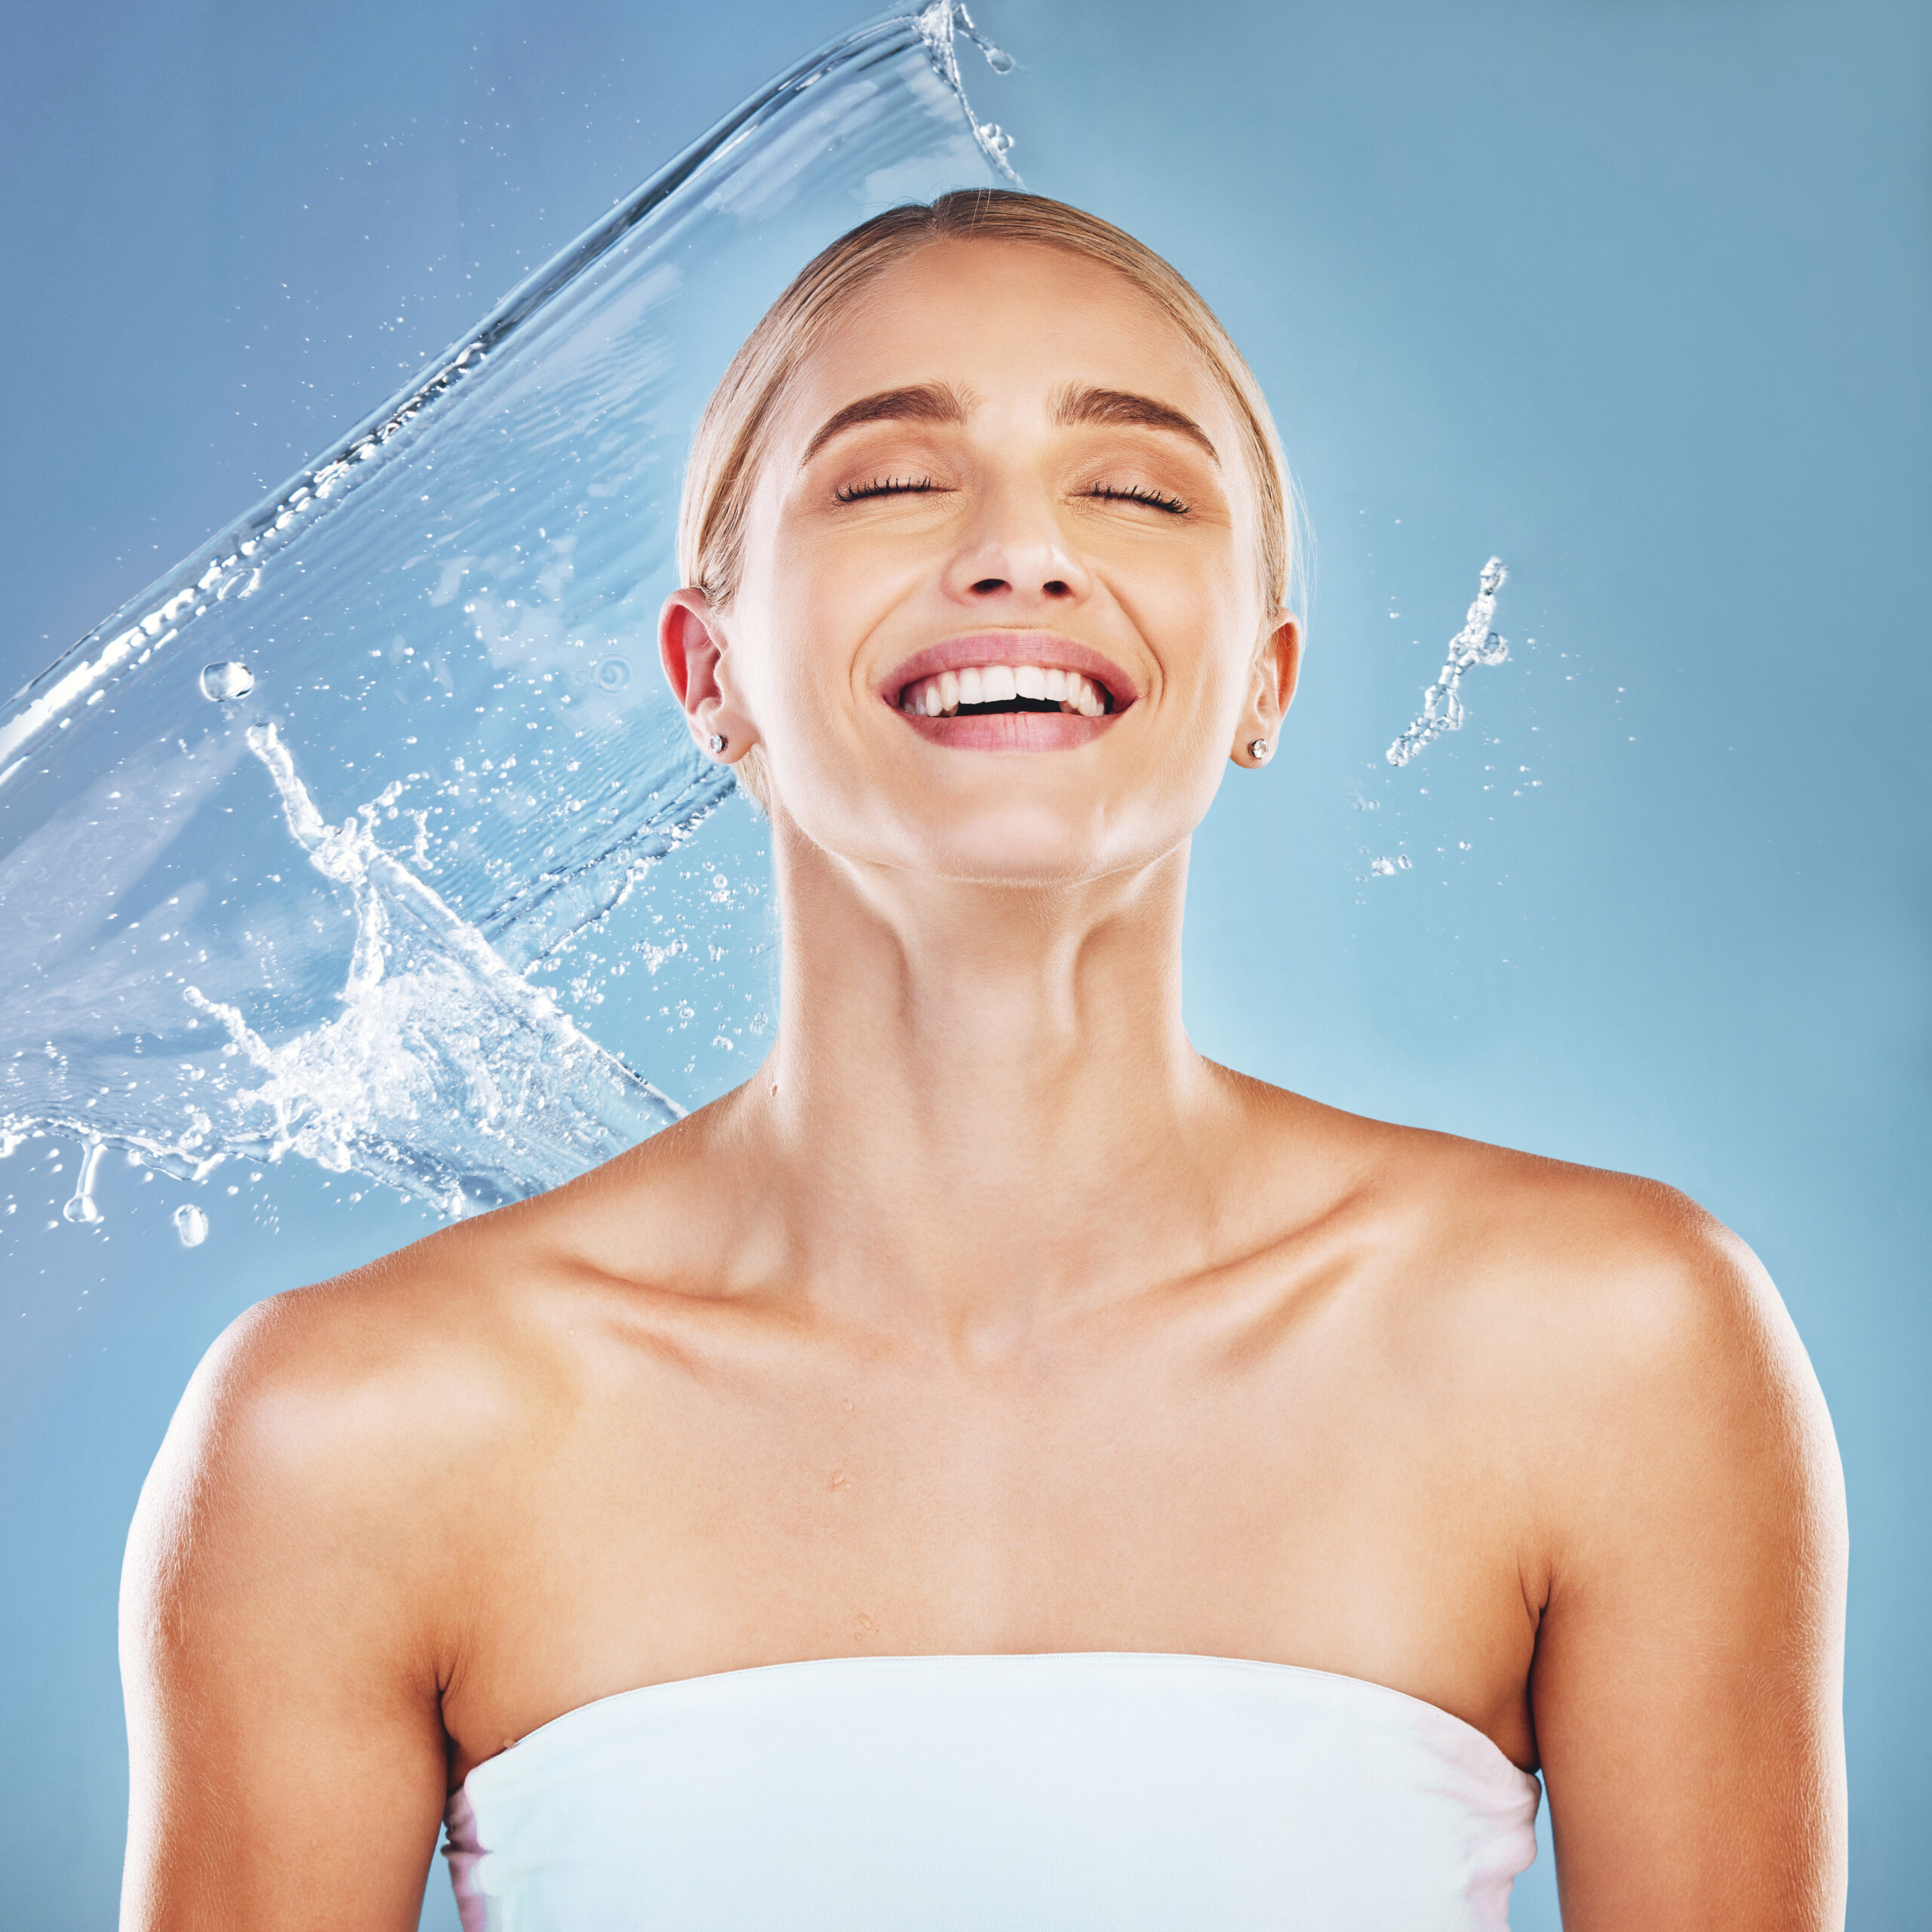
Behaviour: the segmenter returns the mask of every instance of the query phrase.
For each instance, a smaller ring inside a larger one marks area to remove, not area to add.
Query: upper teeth
[[[1091,717],[1103,715],[1108,706],[1102,688],[1077,672],[1032,665],[995,664],[949,671],[906,685],[901,694],[901,709],[910,714],[935,717],[955,715],[960,706],[1001,703],[1021,698],[1058,703],[1063,712]]]

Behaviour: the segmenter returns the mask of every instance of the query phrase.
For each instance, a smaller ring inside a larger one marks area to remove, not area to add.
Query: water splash
[[[1406,765],[1442,734],[1461,729],[1465,718],[1459,688],[1463,675],[1473,666],[1500,665],[1509,656],[1507,642],[1491,627],[1496,597],[1508,574],[1500,558],[1491,557],[1481,571],[1478,596],[1469,608],[1464,626],[1450,644],[1447,658],[1437,679],[1424,693],[1422,712],[1387,749],[1387,762],[1398,768]]]
[[[235,1005],[208,998],[194,983],[182,986],[184,999],[226,1032],[226,1048],[261,1078],[224,1082],[225,1115],[208,1118],[203,1138],[226,1152],[272,1161],[294,1150],[333,1172],[355,1169],[426,1195],[451,1214],[518,1197],[524,1174],[571,1174],[678,1117],[683,1110],[583,1033],[546,990],[531,985],[375,835],[381,813],[367,805],[337,826],[324,821],[273,722],[248,727],[245,741],[272,781],[290,834],[315,871],[347,900],[355,934],[337,1015],[271,1047]]]
[[[957,36],[961,32],[980,50],[992,71],[1003,75],[1012,72],[1015,63],[1010,55],[986,38],[977,27],[965,6],[957,0],[935,0],[918,17],[937,72],[966,109],[976,140],[998,174],[1016,187],[1020,183],[1007,158],[1013,143],[995,122],[979,122],[972,116],[958,63]]]
[[[684,453],[699,410],[733,346],[808,255],[868,213],[905,199],[1012,178],[1006,135],[973,115],[960,78],[962,38],[1006,67],[954,0],[863,28],[783,74],[542,269],[339,446],[67,653],[0,718],[0,1153],[47,1131],[79,1137],[88,1150],[69,1219],[97,1217],[91,1183],[103,1147],[119,1146],[169,1175],[198,1179],[235,1156],[355,1170],[453,1214],[555,1185],[677,1115],[677,1103],[639,1071],[652,1049],[643,1032],[594,1041],[577,1019],[628,966],[699,951],[646,913],[652,872],[731,792],[729,774],[697,754],[654,670],[656,608],[675,583],[675,521]]]

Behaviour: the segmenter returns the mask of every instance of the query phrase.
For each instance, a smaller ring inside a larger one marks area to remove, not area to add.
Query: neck
[[[1198,1256],[1211,1217],[1229,1088],[1187,1041],[1180,1018],[1180,941],[1187,860],[1185,846],[1143,869],[1066,889],[985,886],[848,865],[806,841],[780,816],[774,822],[774,855],[786,935],[780,1039],[760,1075],[738,1096],[730,1115],[768,1181],[758,1217],[778,1235],[790,1271],[822,1284],[887,1283],[898,1316],[982,1331],[1023,1321],[1047,1299],[1081,1300]]]

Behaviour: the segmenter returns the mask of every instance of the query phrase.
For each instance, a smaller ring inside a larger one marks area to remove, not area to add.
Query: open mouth
[[[986,629],[949,638],[903,660],[876,688],[879,700],[928,744],[962,752],[1051,752],[1088,746],[1116,729],[1142,695],[1128,669],[1084,642],[1046,629]]]
[[[909,681],[900,691],[899,708],[909,716],[937,718],[1045,712],[1093,718],[1110,714],[1115,708],[1112,694],[1104,685],[1076,671],[1035,664],[993,664],[963,666]]]

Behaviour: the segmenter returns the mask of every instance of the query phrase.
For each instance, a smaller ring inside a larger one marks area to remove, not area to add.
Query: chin
[[[953,816],[940,825],[908,829],[909,869],[937,878],[995,887],[1044,888],[1072,886],[1156,857],[1158,852],[1123,852],[1118,835],[1107,835],[1098,815],[1076,825],[1063,812],[1009,802],[983,811]]]

